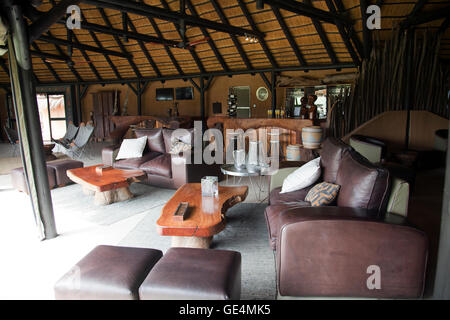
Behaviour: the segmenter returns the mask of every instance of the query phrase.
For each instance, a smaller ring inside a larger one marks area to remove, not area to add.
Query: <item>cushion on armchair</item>
[[[124,159],[137,158],[142,157],[142,154],[145,148],[146,143],[147,139],[146,137],[139,137],[141,138],[133,139],[124,139],[120,147],[119,152],[116,158],[116,160]]]
[[[339,185],[329,183],[325,182],[322,182],[315,185],[308,193],[305,198],[305,201],[309,201],[312,207],[323,206],[331,204],[336,198],[338,194],[340,187]]]
[[[166,149],[163,137],[162,131],[159,127],[154,129],[140,129],[142,130],[136,129],[135,131],[136,137],[144,137],[144,135],[147,139],[147,145],[150,151],[153,151],[161,153],[166,153]]]
[[[351,151],[342,159],[337,176],[336,183],[341,185],[337,200],[337,206],[342,207],[348,207],[368,209],[374,210],[378,212],[385,208],[389,194],[390,184],[390,179],[388,170],[376,166],[372,164],[365,158],[355,151]]]
[[[293,172],[287,176],[283,182],[282,189],[280,193],[285,193],[294,191],[302,189],[307,187],[311,185],[318,180],[321,174],[320,157],[310,161]]]

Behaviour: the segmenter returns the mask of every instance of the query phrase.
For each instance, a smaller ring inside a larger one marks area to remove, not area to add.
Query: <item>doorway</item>
[[[66,130],[67,123],[65,97],[64,93],[37,93],[37,98],[40,120],[41,125],[42,137],[44,142],[49,142],[64,137]]]
[[[234,86],[236,87],[232,87],[230,91],[233,92],[236,97],[237,118],[250,118],[251,116],[250,99],[250,87],[248,86]]]

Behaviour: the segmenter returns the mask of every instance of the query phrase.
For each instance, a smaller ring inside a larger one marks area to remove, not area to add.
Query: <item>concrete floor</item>
[[[118,244],[144,217],[146,213],[138,214],[107,226],[103,226],[72,218],[68,216],[57,220],[58,237],[52,240],[38,241],[29,197],[12,189],[9,175],[0,175],[0,201],[1,205],[0,218],[0,248],[2,256],[0,267],[0,299],[53,299],[53,284],[75,263],[98,244]],[[409,218],[410,222],[426,233],[430,240],[430,250],[425,298],[429,298],[432,294],[438,247],[444,178],[444,169],[418,172],[414,193],[413,191],[409,207]],[[84,159],[86,165],[93,165],[101,162],[100,151],[104,144],[94,144],[91,150],[91,159]],[[10,157],[11,153],[10,145],[0,143],[0,157]],[[250,189],[246,202],[258,202],[255,196],[255,190]],[[221,184],[240,183],[250,185],[245,178],[241,181],[231,178]],[[267,188],[267,180],[261,183]],[[263,193],[262,199],[268,195]]]
[[[54,299],[53,288],[54,283],[78,261],[97,245],[102,244],[117,245],[144,217],[146,213],[138,214],[107,226],[103,226],[74,218],[69,215],[64,215],[55,220],[59,236],[51,240],[39,241],[38,239],[29,197],[25,194],[12,189],[9,175],[0,175],[0,201],[2,209],[0,211],[0,248],[2,256],[0,266],[0,299]],[[82,159],[86,166],[101,163],[101,150],[106,144],[96,143],[91,147],[90,159]],[[11,146],[0,143],[0,157],[11,157]],[[246,202],[260,202],[255,200],[255,191],[251,188]],[[241,179],[234,182],[250,185],[246,178]],[[231,184],[235,181],[231,178],[227,181],[220,182],[222,184]],[[262,199],[267,196],[262,194]]]

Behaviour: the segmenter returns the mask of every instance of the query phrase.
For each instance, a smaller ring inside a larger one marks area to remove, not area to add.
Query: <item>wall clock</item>
[[[267,88],[263,87],[259,87],[256,92],[256,96],[258,100],[263,101],[267,100],[269,93]]]

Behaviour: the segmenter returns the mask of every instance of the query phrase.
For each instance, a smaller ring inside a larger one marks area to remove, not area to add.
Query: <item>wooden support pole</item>
[[[141,98],[142,94],[141,89],[141,81],[138,81],[137,84],[137,111],[138,115],[142,115],[142,109]]]
[[[275,118],[275,113],[277,100],[276,89],[276,75],[275,71],[272,71],[271,74],[271,87],[272,105],[272,118]]]
[[[47,171],[43,147],[43,143],[36,97],[35,85],[33,81],[31,57],[29,47],[28,33],[21,7],[11,0],[4,0],[1,4],[5,10],[11,31],[8,37],[9,58],[11,74],[11,85],[18,128],[22,160],[25,173],[38,232],[40,240],[56,238],[57,234]]]

